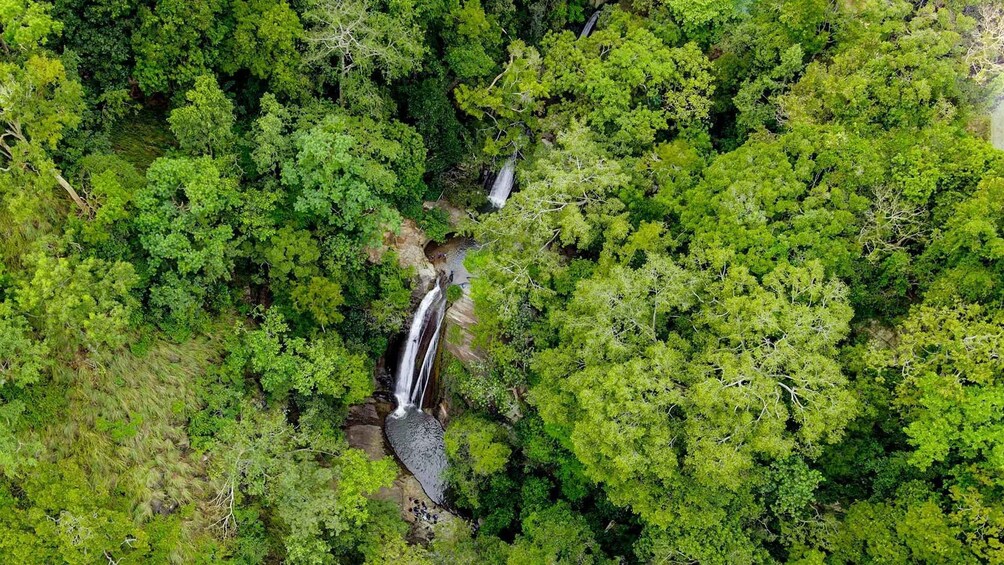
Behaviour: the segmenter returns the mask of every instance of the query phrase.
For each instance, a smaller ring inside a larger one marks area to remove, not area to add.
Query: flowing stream
[[[421,408],[426,386],[431,372],[443,319],[445,312],[446,301],[439,283],[424,296],[415,313],[408,336],[403,345],[396,374],[395,395],[397,406],[394,415],[400,417],[410,408]]]
[[[403,343],[395,375],[394,394],[397,407],[385,420],[385,432],[392,447],[401,461],[419,481],[429,498],[442,505],[446,488],[444,474],[447,464],[444,441],[444,430],[438,419],[423,411],[423,401],[434,368],[447,306],[445,294],[440,282],[424,295],[416,310],[407,337]],[[462,265],[466,252],[476,242],[456,240],[441,247],[441,251],[431,258],[435,261],[442,260],[449,282],[466,288],[470,275]],[[515,180],[515,169],[517,154],[513,154],[507,160],[494,179],[488,199],[496,209],[502,208],[511,194]],[[596,24],[600,12],[596,11],[589,19],[581,31],[580,38],[587,37]]]

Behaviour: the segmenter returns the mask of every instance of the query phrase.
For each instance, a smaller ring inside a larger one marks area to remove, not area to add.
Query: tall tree
[[[330,64],[334,75],[330,77],[339,87],[339,104],[365,108],[380,107],[372,81],[376,72],[389,80],[399,78],[418,68],[425,48],[423,31],[417,26],[417,8],[411,0],[397,1],[371,0],[314,0],[303,17],[309,25],[307,34],[308,60],[319,65],[323,72]]]
[[[8,190],[17,185],[33,186],[38,190],[49,189],[52,178],[69,195],[82,214],[89,214],[91,209],[62,174],[51,155],[66,131],[79,125],[83,108],[82,87],[68,75],[62,61],[51,56],[45,49],[49,37],[60,33],[63,25],[49,17],[50,4],[31,1],[11,3],[0,15],[1,39],[4,54],[0,60],[0,124],[3,130],[0,134],[0,156]]]
[[[151,280],[150,304],[163,321],[172,321],[188,327],[199,319],[204,303],[214,292],[218,284],[230,278],[238,250],[235,245],[238,234],[234,227],[235,213],[241,202],[237,180],[224,176],[210,157],[194,158],[161,158],[154,162],[147,171],[147,185],[137,196],[136,203],[138,214],[135,221],[141,244],[148,256],[147,263]]]

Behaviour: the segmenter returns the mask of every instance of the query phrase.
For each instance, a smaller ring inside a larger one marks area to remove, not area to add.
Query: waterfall
[[[514,183],[515,165],[516,155],[512,155],[506,162],[495,178],[491,191],[488,198],[491,204],[496,208],[502,208],[509,196]]]
[[[436,286],[423,297],[416,311],[406,340],[403,345],[396,374],[395,393],[397,404],[395,411],[386,417],[384,429],[391,446],[401,461],[413,474],[431,500],[438,504],[443,504],[446,489],[445,472],[447,465],[443,428],[437,419],[421,410],[422,401],[434,363],[446,309],[446,299],[438,281]]]
[[[587,21],[584,26],[579,36],[579,39],[585,38],[590,34],[596,23],[600,14],[600,10],[596,10]]]
[[[439,283],[424,296],[416,311],[406,340],[403,345],[396,376],[395,395],[397,406],[394,415],[401,418],[410,407],[420,406],[433,365],[441,327],[445,312],[446,301]]]

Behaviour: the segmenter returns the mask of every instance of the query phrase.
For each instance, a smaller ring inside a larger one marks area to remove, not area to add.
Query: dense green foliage
[[[1004,154],[989,144],[989,109],[1004,87],[1004,9],[990,0],[639,0],[599,4],[581,0],[0,0],[0,563],[480,563],[512,565],[574,563],[1004,563]],[[376,493],[396,482],[398,465],[350,446],[344,426],[350,409],[376,393],[375,369],[423,289],[390,234],[416,227],[437,243],[462,230],[482,244],[468,253],[471,287],[446,286],[449,307],[473,307],[478,319],[468,344],[458,327],[446,328],[447,347],[469,347],[479,362],[441,354],[438,380],[451,408],[445,438],[449,506],[460,518],[438,525],[432,542],[418,542],[401,509]],[[501,210],[486,210],[485,179],[510,158],[516,161],[517,188]],[[598,8],[596,27],[582,38],[577,31]]]

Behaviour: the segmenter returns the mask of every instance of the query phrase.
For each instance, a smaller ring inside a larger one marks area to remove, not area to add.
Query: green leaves
[[[10,384],[23,387],[40,381],[42,371],[49,363],[47,356],[50,350],[46,344],[35,339],[25,318],[7,301],[0,303],[0,387]]]
[[[221,17],[227,8],[226,0],[202,0],[191,2],[184,0],[159,0],[151,6],[141,6],[138,10],[138,28],[132,37],[132,47],[135,64],[134,76],[140,88],[148,94],[158,93],[170,93],[177,88],[190,86],[198,77],[211,73],[213,69],[222,59],[220,47],[229,32],[229,18]]]
[[[339,87],[339,101],[342,105],[364,109],[380,108],[383,103],[374,94],[373,75],[378,72],[389,81],[409,74],[419,66],[425,49],[423,30],[415,24],[417,11],[412,1],[356,0],[314,0],[303,16],[310,26],[307,32],[308,59],[332,75]]]
[[[299,48],[304,37],[304,30],[298,13],[285,2],[273,2],[265,0],[235,0],[232,4],[232,10],[236,21],[232,32],[226,39],[226,56],[221,62],[221,69],[231,74],[243,68],[248,69],[253,76],[269,80],[274,89],[279,92],[293,94],[304,88],[306,80],[301,71],[302,56]]]
[[[988,302],[1001,297],[1000,278],[1004,272],[1004,196],[1004,179],[989,175],[969,198],[956,204],[951,214],[926,251],[928,260],[943,265],[943,269],[932,283],[928,294],[931,299],[947,303],[957,296],[969,301]]]
[[[956,25],[929,6],[913,11],[911,4],[897,1],[886,5],[866,5],[847,14],[848,23],[842,49],[829,62],[817,61],[808,66],[804,76],[781,101],[781,108],[791,121],[818,123],[831,121],[848,124],[860,129],[905,127],[914,128],[952,114],[952,109],[967,104],[969,95],[962,83],[968,71],[958,52],[962,43]]]
[[[260,411],[251,406],[245,406],[241,420],[233,423],[219,438],[220,457],[214,461],[213,476],[220,490],[216,502],[222,517],[221,524],[226,528],[235,527],[234,505],[249,497],[261,500],[281,526],[286,555],[291,563],[329,563],[337,535],[348,535],[364,526],[370,517],[370,502],[367,497],[382,487],[389,486],[395,475],[395,464],[388,458],[372,462],[360,451],[346,447],[343,440],[333,440],[313,424],[317,414],[305,414],[299,430],[288,424],[281,410]]]
[[[912,311],[899,330],[897,343],[891,348],[874,347],[869,363],[882,377],[895,378],[896,406],[901,412],[909,441],[916,449],[911,455],[911,462],[924,470],[936,462],[967,461],[988,478],[997,476],[996,471],[1004,461],[1004,421],[998,416],[1004,398],[1001,380],[1004,367],[998,353],[1004,345],[1001,314],[980,306],[960,304],[943,306],[921,306]]]
[[[508,49],[510,56],[509,61],[501,73],[487,85],[475,88],[460,84],[455,91],[456,100],[460,108],[475,118],[484,122],[487,130],[484,143],[484,153],[489,156],[507,156],[527,148],[530,140],[529,135],[536,127],[538,115],[544,108],[543,99],[550,95],[549,85],[541,79],[543,62],[537,50],[517,40],[509,44]]]
[[[715,495],[704,502],[707,512],[723,508],[752,488],[758,460],[781,460],[795,453],[818,454],[820,445],[838,440],[854,412],[854,400],[835,360],[836,344],[846,336],[852,311],[846,303],[846,289],[836,281],[826,280],[818,263],[802,267],[782,266],[759,282],[738,264],[716,263],[691,271],[653,253],[642,268],[613,267],[579,283],[568,307],[552,314],[560,345],[538,353],[534,368],[541,378],[530,395],[545,422],[567,429],[573,450],[592,480],[603,483],[613,502],[629,506],[648,523],[664,528],[680,523],[689,512],[677,493],[702,488]],[[745,508],[740,515],[755,515],[755,508]]]
[[[45,46],[50,35],[59,35],[63,28],[63,24],[50,15],[52,4],[30,0],[4,0],[0,5],[0,27],[3,31],[2,38],[3,43],[7,50],[26,52]]]
[[[234,142],[232,129],[234,124],[233,104],[220,89],[214,77],[205,75],[196,78],[194,87],[186,93],[187,105],[173,110],[169,118],[170,126],[182,149],[192,155],[223,156],[232,151]]]
[[[53,178],[67,191],[82,213],[89,213],[89,207],[62,176],[50,157],[66,130],[76,127],[80,123],[83,106],[82,88],[79,83],[69,78],[62,62],[42,54],[35,53],[18,62],[0,61],[0,84],[5,85],[0,95],[0,161],[4,170],[0,182],[0,191],[17,194],[25,187],[31,187],[35,193],[51,188]]]
[[[568,33],[547,36],[542,46],[545,55],[519,41],[509,43],[510,60],[501,73],[487,85],[475,89],[461,84],[456,91],[458,106],[482,122],[486,133],[484,151],[487,156],[509,155],[526,149],[529,141],[540,129],[540,118],[545,113],[559,123],[581,120],[586,123],[619,154],[638,152],[654,143],[658,136],[699,125],[708,115],[713,84],[708,60],[693,43],[678,48],[667,45],[638,18],[615,8],[607,26],[582,39]],[[556,103],[545,108],[544,101],[555,97]]]
[[[531,514],[523,523],[523,534],[517,537],[507,561],[508,565],[515,565],[523,563],[568,563],[587,564],[602,563],[606,561],[583,517],[574,513],[565,505],[559,505]]]
[[[356,233],[361,244],[372,243],[385,226],[393,222],[397,215],[390,204],[406,205],[418,202],[424,192],[423,173],[424,151],[421,140],[411,128],[398,122],[377,122],[368,118],[358,118],[336,113],[327,116],[315,125],[297,132],[293,137],[295,155],[283,165],[282,183],[295,190],[294,209],[312,223]]]
[[[694,43],[680,47],[670,47],[632,16],[620,10],[614,10],[607,26],[580,40],[568,33],[550,37],[544,46],[546,54],[544,61],[552,94],[563,94],[572,100],[561,109],[587,122],[620,153],[632,153],[651,145],[658,135],[674,129],[678,131],[699,123],[709,115],[711,94],[714,89],[709,62]]]
[[[161,158],[154,162],[147,171],[147,186],[137,194],[136,203],[138,214],[136,222],[140,242],[149,257],[148,263],[153,280],[150,290],[151,305],[162,316],[162,320],[190,324],[199,317],[203,304],[215,284],[230,278],[236,252],[235,245],[237,235],[231,223],[240,202],[237,180],[224,177],[215,163],[208,157],[196,158]]]
[[[17,294],[18,304],[37,321],[38,328],[49,344],[58,350],[73,352],[79,348],[94,353],[107,349],[117,349],[128,341],[128,332],[137,303],[131,292],[139,280],[131,263],[118,261],[112,262],[94,258],[41,256],[33,259],[34,274],[19,287]]]
[[[340,337],[334,333],[321,334],[309,339],[292,336],[287,325],[279,312],[270,309],[265,315],[260,328],[247,331],[245,339],[251,370],[260,375],[263,389],[278,398],[285,398],[292,390],[304,396],[323,394],[344,405],[350,405],[361,401],[373,392],[368,359],[345,349]]]

